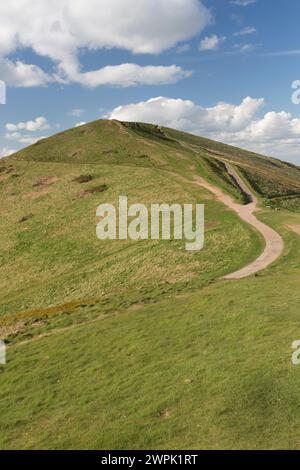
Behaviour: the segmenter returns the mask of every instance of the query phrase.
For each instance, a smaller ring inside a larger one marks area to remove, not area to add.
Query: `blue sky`
[[[6,105],[0,105],[0,154],[4,156],[41,138],[76,125],[103,117],[153,122],[174,127],[250,149],[300,164],[300,105],[292,104],[292,82],[300,78],[299,62],[300,58],[299,32],[300,0],[138,0],[49,0],[11,0],[8,4],[0,6],[0,77],[7,85]]]

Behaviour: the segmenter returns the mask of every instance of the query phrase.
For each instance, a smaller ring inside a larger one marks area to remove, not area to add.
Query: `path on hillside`
[[[257,219],[254,214],[254,212],[257,208],[257,199],[250,189],[230,164],[225,163],[228,172],[235,180],[243,192],[247,194],[251,202],[246,205],[239,204],[233,201],[230,196],[222,192],[222,190],[209,183],[200,177],[195,178],[196,183],[214,194],[217,198],[219,200],[237,213],[240,218],[252,226],[262,234],[266,244],[263,253],[254,261],[243,268],[224,277],[224,279],[233,280],[245,278],[256,273],[257,272],[266,268],[270,265],[282,254],[284,247],[284,242],[280,235],[273,229]]]

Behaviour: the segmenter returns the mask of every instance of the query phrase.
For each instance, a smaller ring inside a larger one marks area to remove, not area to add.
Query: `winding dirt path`
[[[266,244],[263,253],[254,261],[243,268],[233,273],[227,275],[222,279],[235,280],[245,278],[256,273],[266,268],[270,265],[282,254],[284,247],[284,242],[280,235],[273,229],[257,219],[254,214],[254,213],[257,208],[257,199],[236,171],[226,162],[226,167],[228,172],[236,181],[243,192],[247,194],[251,202],[245,206],[234,202],[230,196],[226,194],[220,189],[209,183],[200,177],[196,177],[195,181],[199,186],[203,187],[214,194],[217,198],[219,200],[237,213],[240,218],[252,226],[262,234]]]

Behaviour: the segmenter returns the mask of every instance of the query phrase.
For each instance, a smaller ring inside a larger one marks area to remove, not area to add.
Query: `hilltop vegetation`
[[[175,170],[186,176],[190,176],[196,170],[211,179],[220,184],[220,180],[225,183],[225,188],[237,197],[241,196],[231,187],[233,183],[228,176],[222,163],[227,162],[234,164],[240,171],[260,196],[272,202],[273,206],[281,206],[288,196],[291,201],[291,208],[299,208],[300,188],[300,168],[293,165],[271,158],[261,156],[257,154],[182,132],[147,124],[135,123],[121,123],[117,121],[96,121],[87,125],[58,134],[50,139],[44,139],[14,156],[23,160],[42,162],[105,163],[112,165],[128,165],[137,167],[152,168],[171,171]]]
[[[300,404],[297,391],[299,372],[290,366],[290,343],[297,338],[299,297],[298,293],[300,249],[299,236],[293,228],[299,226],[300,171],[298,167],[178,131],[145,124],[98,121],[55,135],[0,161],[1,229],[0,267],[0,337],[9,342],[8,364],[0,369],[2,384],[0,395],[0,448],[198,448],[298,447],[298,426]],[[103,202],[117,203],[119,195],[127,195],[130,203],[204,203],[206,215],[205,248],[194,254],[184,250],[184,241],[99,241],[95,234],[97,206]],[[256,258],[263,248],[261,237],[206,191],[192,183],[196,174],[219,186],[242,204],[246,198],[227,172],[225,162],[230,162],[259,195],[262,208],[258,216],[281,233],[287,243],[283,257],[264,272],[239,282],[226,282],[219,279]]]
[[[166,129],[166,133],[179,141],[184,142],[202,157],[217,162],[228,162],[235,165],[257,194],[265,199],[264,203],[269,204],[273,207],[283,207],[297,211],[300,211],[300,168],[287,162],[283,162],[277,159],[263,156],[234,147],[216,142],[203,138],[168,129]]]

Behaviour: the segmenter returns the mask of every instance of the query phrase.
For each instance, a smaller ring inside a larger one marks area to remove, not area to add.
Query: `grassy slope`
[[[234,147],[180,132],[168,129],[165,129],[166,133],[173,139],[177,139],[183,142],[204,158],[208,158],[212,161],[217,160],[228,162],[236,166],[239,171],[251,185],[258,195],[263,198],[265,204],[274,208],[285,208],[296,212],[300,212],[300,168],[291,164],[273,158],[263,157],[260,155]]]
[[[8,340],[30,335],[38,330],[73,322],[69,314],[76,310],[76,319],[104,312],[123,308],[135,303],[155,301],[162,296],[188,289],[196,289],[216,278],[243,265],[245,259],[253,259],[261,248],[260,239],[232,213],[226,210],[209,195],[192,184],[194,171],[192,166],[197,157],[175,143],[150,135],[147,140],[115,123],[99,122],[51,138],[25,150],[2,163],[1,184],[2,200],[0,225],[2,233],[0,299],[0,323]],[[120,194],[128,194],[130,203],[138,201],[147,204],[154,202],[206,202],[206,245],[202,253],[189,253],[184,250],[184,243],[176,241],[166,242],[99,242],[95,235],[96,209],[101,202],[112,202],[116,205]],[[82,196],[83,191],[104,186],[108,187],[105,192]],[[75,180],[81,175],[91,175],[92,181],[80,184]],[[59,317],[40,325],[37,321],[42,321],[49,315]],[[233,194],[239,194],[235,186],[227,185]],[[201,162],[195,161],[195,166],[204,172]],[[50,312],[45,308],[55,306]]]
[[[261,248],[259,238],[232,213],[188,182],[196,171],[239,197],[237,189],[217,173],[200,154],[203,150],[186,147],[188,137],[180,133],[184,146],[169,141],[154,128],[125,129],[117,123],[93,123],[85,128],[56,136],[1,163],[1,227],[1,317],[2,332],[11,342],[8,364],[0,369],[1,448],[129,448],[150,447],[204,448],[298,447],[299,438],[297,428],[300,412],[297,369],[290,366],[291,342],[297,338],[299,294],[299,236],[285,229],[285,225],[299,225],[299,214],[264,210],[260,217],[278,228],[286,240],[286,253],[275,265],[256,277],[238,282],[211,281],[251,260]],[[180,242],[109,242],[100,244],[94,235],[95,209],[101,201],[116,201],[118,194],[128,194],[130,200],[148,203],[155,201],[174,202],[205,202],[207,227],[205,249],[198,254],[185,253]],[[78,197],[82,190],[104,184],[109,188],[104,193]],[[49,186],[32,186],[44,176],[60,178]],[[91,174],[95,179],[83,185],[72,180],[83,174]],[[33,339],[44,332],[53,333],[49,338]],[[29,221],[18,222],[24,215],[34,215]],[[262,158],[257,165],[259,171],[266,163]],[[23,344],[19,341],[32,337],[33,341]]]

